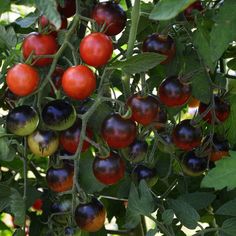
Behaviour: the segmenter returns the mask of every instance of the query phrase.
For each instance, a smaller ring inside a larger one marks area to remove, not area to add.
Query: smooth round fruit
[[[124,28],[126,24],[126,20],[127,20],[126,14],[122,7],[118,4],[112,1],[108,1],[104,2],[101,2],[96,5],[92,12],[92,19],[94,19],[99,26],[103,26],[105,23],[105,32],[103,32],[107,35],[112,36],[119,34]]]
[[[201,128],[198,127],[191,124],[191,120],[187,119],[186,119],[177,124],[173,131],[172,136],[174,144],[179,148],[186,151],[189,151],[198,146],[201,144],[202,134]]]
[[[74,106],[69,103],[63,100],[55,100],[48,102],[44,107],[42,111],[42,118],[44,122],[47,126],[49,128],[56,131],[60,131],[65,130],[71,127],[74,123],[76,119],[76,112]]]
[[[157,99],[150,95],[145,96],[143,97],[137,94],[132,95],[134,96],[129,97],[127,104],[130,108],[132,112],[132,114],[131,119],[143,125],[148,125],[153,122],[157,114],[159,107],[159,103]]]
[[[81,128],[82,124],[80,119],[77,119],[73,125],[68,129],[61,132],[60,135],[60,143],[63,148],[67,151],[72,154],[76,153],[80,140]],[[85,142],[84,140],[82,148],[82,152],[85,152],[90,146],[90,142],[89,144],[86,140]],[[91,130],[90,129],[86,129],[86,136],[90,138],[91,139],[93,135]]]
[[[113,45],[111,39],[106,35],[102,33],[92,33],[83,38],[80,44],[80,55],[83,61],[87,64],[91,66],[98,67],[100,67],[106,64],[107,64],[111,57],[113,52]]]
[[[58,48],[58,46],[55,38],[51,35],[45,35],[35,32],[28,34],[24,40],[22,45],[22,49],[23,55],[25,60],[33,53],[34,56],[47,55],[52,55],[56,53]],[[33,65],[40,66],[45,66],[51,64],[51,63],[53,59],[51,58],[43,58],[39,59],[36,59],[33,61]]]
[[[42,15],[39,19],[39,23],[43,29],[44,28],[45,28],[49,26],[51,29],[55,29],[56,27],[48,20],[46,16]],[[63,16],[61,16],[61,25],[59,29],[57,30],[66,29],[68,25],[68,23],[67,18]]]
[[[154,120],[154,125],[155,123],[154,127],[160,132],[166,129],[164,128],[166,127],[164,127],[167,122],[168,118],[167,116],[167,112],[162,108],[160,107],[158,110],[158,111]]]
[[[33,209],[37,211],[43,210],[42,209],[43,203],[42,199],[39,198],[35,200],[32,206]]]
[[[184,173],[190,176],[198,176],[202,174],[207,168],[208,158],[207,156],[203,157],[200,157],[196,155],[194,151],[191,151],[183,155],[181,159],[181,163],[183,170]]]
[[[200,101],[192,96],[191,96],[188,102],[188,107],[191,108],[198,108],[200,104]]]
[[[64,165],[64,166],[60,168],[56,168],[50,167],[47,171],[46,175],[46,179],[49,189],[50,189],[55,192],[63,192],[67,191],[71,189],[73,185],[73,176],[74,172],[72,167],[69,165]]]
[[[37,128],[39,121],[39,117],[36,111],[33,107],[25,105],[24,105],[17,107],[10,111],[7,116],[6,119],[6,128],[12,133],[21,136],[26,136],[32,133]]]
[[[67,69],[63,75],[62,80],[62,86],[63,90],[66,94],[68,96],[74,99],[81,100],[88,98],[94,91],[96,88],[96,79],[95,75],[91,69],[86,66],[80,65],[76,66],[74,66]]]
[[[230,106],[228,102],[227,102],[222,98],[218,96],[214,96],[214,107],[212,107],[208,113],[203,116],[203,118],[207,123],[211,124],[212,122],[212,111],[214,111],[216,116],[217,120],[215,121],[216,123],[223,122],[229,117],[230,111]],[[201,114],[205,112],[209,107],[211,105],[201,102],[199,108],[199,113]]]
[[[38,72],[38,71],[29,65],[20,63],[14,66],[8,70],[6,78],[6,82],[8,87],[12,93],[18,96],[26,96],[30,94],[35,91],[38,86],[40,79]]]
[[[132,120],[123,118],[121,115],[117,114],[112,114],[108,116],[107,116],[103,122],[102,127],[101,133],[103,138],[111,148],[115,148],[119,149],[120,148],[124,148],[128,146],[135,140],[137,132],[136,124]]]
[[[125,169],[125,163],[119,155],[114,153],[112,153],[106,158],[98,158],[100,157],[96,156],[93,162],[93,171],[94,175],[98,181],[106,185],[111,185],[115,184],[124,177]]]
[[[193,20],[193,13],[194,9],[196,11],[200,11],[200,12],[204,9],[201,3],[201,1],[197,1],[193,3],[184,10],[184,14],[187,19],[187,20],[191,21],[189,20]]]
[[[176,149],[173,143],[172,136],[168,134],[164,133],[165,134],[160,134],[161,138],[166,142],[164,143],[160,141],[157,144],[158,149],[163,152],[166,153],[173,153],[175,150]]]
[[[59,144],[59,139],[57,134],[53,131],[39,130],[37,130],[30,134],[27,139],[29,148],[33,154],[43,157],[49,156],[56,152],[58,148]]]
[[[76,0],[64,0],[64,5],[60,6],[62,5],[58,5],[58,9],[59,13],[60,13],[66,17],[68,18],[72,16],[76,13]]]
[[[159,95],[160,101],[164,104],[169,107],[175,107],[184,105],[187,102],[191,95],[191,85],[182,83],[178,77],[176,76],[171,76],[162,81],[162,82],[159,87]]]
[[[106,216],[106,211],[103,204],[98,200],[96,198],[92,198],[91,202],[82,204],[82,203],[77,206],[75,210],[75,220],[80,229],[89,232],[95,232],[101,229],[104,225],[105,220]]]
[[[147,153],[148,147],[148,143],[146,141],[140,140],[135,140],[133,143],[126,148],[122,150],[122,154],[123,153],[125,158],[129,161],[133,163],[137,163],[143,161],[145,158]]]
[[[163,35],[156,33],[153,34],[148,36],[144,41],[142,47],[142,51],[145,52],[153,52],[158,53],[162,55],[166,56],[166,59],[161,62],[161,64],[165,64],[171,61],[175,54],[176,50],[176,48],[174,40],[168,35]]]
[[[150,187],[154,186],[157,182],[158,178],[156,173],[156,169],[147,167],[147,166],[140,164],[133,169],[132,174],[132,178],[133,178],[135,182],[140,182],[141,180],[145,180],[149,187]]]

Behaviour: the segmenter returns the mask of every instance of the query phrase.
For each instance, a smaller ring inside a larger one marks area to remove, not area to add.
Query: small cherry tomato
[[[51,29],[55,29],[56,27],[48,20],[46,16],[42,15],[39,19],[39,24],[40,24],[42,28],[50,27]],[[59,30],[64,29],[66,29],[68,24],[67,18],[63,16],[61,16],[61,25]],[[57,35],[57,33],[58,32],[53,31],[53,36],[55,32]]]
[[[176,48],[174,40],[168,35],[163,35],[156,33],[153,34],[148,36],[144,41],[142,47],[142,51],[145,52],[153,52],[161,54],[166,56],[166,59],[161,62],[161,64],[166,64],[170,62],[173,58],[175,56]]]
[[[96,156],[93,162],[93,171],[94,175],[98,181],[102,183],[107,185],[111,185],[115,184],[124,177],[125,169],[125,163],[121,157],[118,154],[112,153],[106,158],[98,158],[100,157]]]
[[[47,171],[46,175],[46,179],[49,189],[50,189],[55,192],[63,192],[67,191],[71,189],[73,185],[73,176],[74,172],[72,167],[69,165],[65,165],[62,167],[58,168],[50,167]]]
[[[53,55],[57,52],[58,46],[56,40],[53,36],[49,35],[44,35],[36,32],[32,32],[34,33],[31,33],[27,36],[26,37],[23,42],[22,49],[23,55],[25,60],[33,53],[34,56],[47,55]],[[51,64],[51,63],[53,59],[51,58],[43,58],[39,59],[36,59],[33,61],[33,65],[40,66],[45,66]]]
[[[36,199],[32,206],[33,209],[37,211],[43,210],[42,209],[43,202],[42,199],[38,198],[40,199]]]
[[[73,125],[68,129],[61,132],[60,135],[60,143],[65,150],[72,154],[76,153],[76,151],[80,142],[81,126],[82,124],[80,119],[77,119]],[[90,142],[89,144],[86,140],[85,142],[84,140],[82,148],[82,152],[85,152],[90,146]],[[86,135],[87,137],[92,138],[93,135],[91,130],[87,128],[86,131]]]
[[[117,114],[112,114],[108,116],[107,116],[103,122],[101,132],[102,132],[102,136],[103,138],[111,148],[117,148],[117,149],[126,147],[128,146],[135,140],[137,132],[136,124],[132,120],[123,118],[121,115]]]
[[[193,3],[184,10],[184,14],[187,20],[191,21],[192,19],[193,21],[193,13],[194,9],[196,11],[200,11],[200,12],[204,9],[201,3],[201,1],[197,1]]]
[[[81,203],[76,207],[75,212],[75,220],[80,229],[81,229],[88,232],[95,232],[101,229],[104,225],[105,220],[106,216],[106,211],[103,204],[98,200],[96,198],[92,198],[92,200],[88,203]]]
[[[175,107],[184,105],[187,102],[191,95],[191,87],[189,84],[185,84],[182,82],[180,80],[177,76],[171,76],[167,78],[160,84],[159,89],[159,95],[160,101],[164,104],[169,107]]]
[[[37,130],[30,134],[27,139],[29,148],[33,154],[43,157],[49,156],[56,152],[58,148],[59,144],[59,139],[57,134],[53,131],[39,130]]]
[[[39,123],[39,117],[36,111],[33,107],[25,105],[23,105],[15,108],[9,112],[6,118],[6,128],[12,133],[21,136],[26,136],[31,134],[37,127]]]
[[[201,128],[198,127],[191,124],[191,120],[190,119],[186,119],[177,124],[173,131],[172,136],[174,144],[179,148],[186,151],[189,151],[198,146],[201,144],[202,134]]]
[[[92,33],[83,38],[80,44],[80,55],[83,61],[87,64],[91,66],[98,67],[100,67],[106,64],[107,64],[111,57],[113,52],[113,46],[112,42],[108,36],[102,33]]]
[[[44,107],[42,111],[42,119],[48,128],[49,128],[56,131],[60,131],[65,130],[71,127],[74,123],[76,119],[76,112],[74,106],[69,103],[63,100],[57,99],[59,100],[54,100],[47,103]]]
[[[26,96],[30,94],[36,90],[38,86],[40,79],[39,75],[37,70],[30,66],[30,65],[19,63],[14,66],[8,70],[6,78],[6,82],[8,87],[12,93],[18,96]]]
[[[147,166],[140,164],[133,169],[132,173],[132,177],[135,182],[140,182],[141,180],[145,180],[149,187],[150,187],[154,186],[157,182],[158,178],[157,176],[156,169],[147,167]]]
[[[157,114],[159,107],[159,103],[157,99],[150,95],[146,96],[143,97],[137,94],[135,94],[128,98],[127,105],[131,108],[132,114],[132,115],[131,119],[143,125],[148,125],[153,122]]]
[[[68,18],[72,16],[76,13],[76,1],[74,0],[64,0],[64,4],[62,5],[58,5],[58,9],[59,13],[60,13],[66,17]]]
[[[94,19],[99,26],[103,26],[105,23],[105,34],[111,36],[113,36],[119,34],[124,28],[126,24],[126,20],[127,20],[126,14],[122,7],[118,4],[112,1],[107,1],[105,2],[101,2],[96,5],[92,12],[92,19]]]
[[[191,151],[183,155],[181,159],[181,163],[183,170],[184,173],[190,176],[198,176],[205,172],[207,168],[208,158],[207,156],[201,157],[196,155],[194,151]]]
[[[195,108],[199,107],[200,103],[200,101],[192,96],[191,96],[188,102],[188,107],[191,108]]]
[[[214,96],[214,107],[211,108],[208,113],[203,116],[203,118],[207,123],[211,124],[212,122],[212,112],[214,112],[216,117],[217,118],[216,123],[223,122],[229,117],[230,111],[230,107],[229,103],[222,98],[218,96]],[[199,108],[199,113],[201,114],[203,113],[209,108],[210,104],[206,104],[201,102]]]
[[[133,143],[126,148],[122,150],[122,154],[123,153],[125,158],[129,161],[133,163],[137,163],[142,161],[146,158],[145,157],[147,154],[148,147],[148,143],[146,141],[142,140],[135,140]]]
[[[158,110],[157,114],[154,120],[154,124],[155,124],[154,126],[156,129],[157,130],[160,132],[166,129],[164,128],[166,127],[164,127],[167,122],[168,119],[167,114],[167,113],[161,106]]]
[[[96,88],[96,79],[95,75],[91,69],[86,66],[80,65],[76,66],[74,66],[67,69],[63,75],[62,80],[62,87],[65,93],[70,97],[74,99],[81,100],[88,98],[94,91]]]

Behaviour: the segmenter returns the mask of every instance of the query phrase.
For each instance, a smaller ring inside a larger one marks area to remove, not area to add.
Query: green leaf
[[[176,16],[194,2],[196,1],[194,0],[160,0],[155,6],[151,13],[150,14],[149,18],[153,20],[168,20],[173,18]]]
[[[172,208],[176,216],[181,223],[185,226],[190,229],[195,229],[197,226],[197,224],[200,219],[200,217],[196,210],[190,205],[187,203],[181,200],[174,200],[170,199],[172,200],[168,200],[168,204],[170,208]]]
[[[128,228],[134,228],[140,221],[140,215],[150,215],[154,210],[155,205],[154,200],[149,188],[144,180],[142,180],[139,185],[137,189],[133,182],[131,185],[130,192],[128,200],[128,205],[126,217],[127,221],[126,226]]]
[[[162,214],[162,219],[165,224],[170,225],[172,222],[174,218],[174,211],[171,209],[166,209]]]
[[[25,236],[25,234],[23,230],[22,229],[18,229],[14,232],[13,236]]]
[[[179,197],[178,199],[186,202],[196,209],[197,210],[199,210],[207,207],[214,201],[216,197],[213,193],[203,192],[196,192],[192,193],[188,193],[180,196]]]
[[[111,66],[115,68],[119,68],[123,70],[125,72],[129,74],[133,74],[147,71],[150,69],[154,68],[154,67],[162,62],[165,58],[165,57],[156,53],[141,53],[143,54],[136,55],[124,61],[119,61],[112,64]]]
[[[5,1],[1,1],[0,8],[0,15],[5,12],[10,10],[10,0],[3,0]]]
[[[10,203],[11,212],[14,216],[14,222],[16,225],[23,226],[25,221],[25,203],[22,196],[21,195],[17,190],[12,188],[11,190]]]
[[[38,18],[38,15],[33,14],[35,13],[30,13],[29,15],[23,18],[20,18],[16,19],[15,23],[21,27],[22,28],[27,28],[34,24]]]
[[[54,0],[35,0],[37,8],[39,9],[56,28],[56,29],[60,29],[61,25],[61,19],[60,15],[57,10],[57,2]]]
[[[232,235],[236,235],[236,218],[230,218],[232,219],[228,219],[224,221],[222,226],[221,229],[224,233],[234,236]]]
[[[236,216],[236,199],[235,199],[233,200],[232,200],[226,203],[219,208],[215,213],[216,214],[221,215]]]
[[[235,169],[236,163],[236,152],[234,151],[230,151],[230,156],[226,158],[222,158],[222,159],[216,162],[215,161],[216,167],[212,169],[211,169],[203,179],[200,187],[213,188],[216,190],[219,190],[225,188],[226,186],[228,190],[233,190],[236,186],[236,173]]]
[[[17,39],[16,34],[13,28],[14,27],[8,27],[7,30],[4,26],[0,25],[0,48],[4,48],[6,45],[10,50],[13,47],[15,47],[17,43]]]
[[[5,208],[9,206],[10,203],[11,189],[10,187],[4,184],[0,184],[0,191],[1,189],[0,194],[0,212],[4,210]]]
[[[231,60],[227,62],[227,66],[232,70],[236,70],[236,58],[232,59]]]
[[[212,54],[211,52],[212,59],[213,61],[217,61],[228,47],[230,42],[231,43],[234,39],[235,41],[236,31],[235,25],[236,19],[236,14],[234,14],[234,10],[232,13],[232,10],[236,9],[236,1],[234,0],[228,0],[223,2],[223,4],[220,8],[215,20],[215,24],[213,25],[212,30],[210,34],[210,42],[211,48]]]
[[[150,229],[146,234],[146,236],[156,236],[159,231],[155,228],[156,229]]]

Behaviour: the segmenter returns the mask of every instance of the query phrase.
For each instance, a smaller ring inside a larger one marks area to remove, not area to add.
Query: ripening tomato
[[[145,52],[153,52],[158,53],[162,55],[166,56],[166,59],[161,62],[161,64],[166,64],[170,62],[173,58],[175,56],[176,48],[175,43],[171,36],[167,35],[163,35],[156,33],[153,34],[148,36],[144,41],[142,47],[142,51]]]
[[[143,125],[148,125],[153,122],[157,114],[159,108],[159,104],[158,100],[154,97],[150,95],[144,96],[143,97],[138,94],[135,94],[128,98],[127,104],[130,108],[132,112],[132,116],[131,119]]]
[[[56,40],[53,36],[49,35],[44,35],[36,32],[32,32],[34,33],[31,33],[27,36],[26,37],[23,42],[22,49],[23,55],[25,60],[33,53],[34,56],[47,55],[53,55],[57,52],[58,46]],[[33,61],[33,65],[40,66],[45,66],[51,64],[51,63],[53,59],[51,58],[43,58],[39,59],[36,59]]]
[[[44,28],[45,28],[49,26],[51,29],[55,29],[55,26],[51,23],[50,22],[47,18],[46,16],[42,15],[39,19],[39,23],[43,29]],[[59,30],[62,29],[66,29],[68,24],[67,19],[66,17],[62,16],[61,17],[61,25]]]
[[[80,44],[80,55],[83,61],[87,64],[91,66],[98,67],[100,67],[106,64],[107,64],[111,57],[113,52],[113,45],[111,39],[106,35],[102,33],[92,33],[83,38]]]
[[[117,114],[112,114],[107,116],[103,122],[101,132],[102,132],[102,136],[103,138],[111,148],[117,148],[115,149],[124,148],[130,145],[135,139],[137,134],[137,130],[135,122],[129,119],[123,118],[121,115]]]
[[[186,119],[177,124],[173,131],[172,136],[174,144],[179,148],[186,151],[189,151],[198,146],[201,144],[202,134],[201,128],[193,125],[190,119]]]
[[[93,171],[94,175],[98,181],[106,185],[111,185],[115,184],[124,177],[125,169],[125,163],[121,157],[117,154],[115,153],[111,153],[108,157],[104,158],[98,158],[100,157],[96,156],[93,162]]]
[[[98,25],[103,26],[105,23],[105,34],[111,36],[113,36],[119,34],[124,28],[126,24],[127,17],[125,12],[121,6],[115,2],[111,1],[107,1],[105,2],[101,2],[96,5],[92,12],[92,19],[94,19]]]
[[[85,99],[91,95],[94,91],[96,88],[96,79],[95,75],[91,69],[86,66],[80,65],[76,66],[70,67],[64,72],[62,79],[62,87],[65,93],[70,97],[74,99],[81,100]]]
[[[68,129],[65,130],[60,133],[60,143],[65,150],[72,154],[76,153],[76,151],[80,142],[81,126],[82,124],[80,119],[77,119],[73,125]],[[86,140],[85,142],[84,140],[82,148],[82,152],[85,152],[90,146],[90,142],[89,144]],[[93,135],[91,130],[87,128],[86,131],[86,136],[90,138],[92,138]]]
[[[38,86],[40,79],[38,71],[34,68],[29,65],[20,63],[14,66],[8,70],[6,78],[6,81],[7,85],[11,92],[18,96],[26,96],[30,94],[36,90]]]
[[[47,170],[46,176],[46,180],[49,188],[50,189],[55,192],[63,192],[67,191],[71,189],[73,185],[73,177],[74,173],[73,169],[71,165],[66,165],[66,164],[62,167],[57,168],[51,167]]]
[[[214,111],[216,120],[215,121],[216,123],[223,122],[229,117],[230,111],[230,107],[229,103],[222,98],[218,96],[214,96],[214,107],[211,108],[208,113],[203,116],[203,118],[207,123],[211,124],[212,122],[212,111]],[[206,104],[202,102],[201,101],[199,108],[199,113],[202,114],[209,108],[210,104]]]
[[[181,82],[180,78],[177,77],[179,76],[171,76],[162,81],[162,82],[159,87],[159,95],[160,101],[164,104],[169,107],[175,107],[184,105],[187,102],[191,95],[191,85]]]
[[[9,112],[6,118],[6,128],[12,133],[21,136],[26,136],[31,134],[37,127],[39,123],[39,117],[36,111],[33,107],[25,105],[20,106],[14,108],[14,109]]]
[[[43,202],[42,199],[38,198],[39,199],[36,199],[32,206],[33,209],[37,211],[43,210],[42,209]]]
[[[76,0],[64,0],[64,4],[62,5],[58,5],[58,9],[59,13],[62,13],[60,14],[68,18],[72,16],[76,13]]]
[[[200,101],[192,96],[191,96],[188,102],[188,107],[191,108],[195,108],[199,107],[200,103]]]
[[[75,220],[80,229],[81,229],[88,232],[95,232],[101,229],[104,225],[105,220],[106,216],[106,211],[103,204],[98,200],[96,198],[92,198],[91,202],[85,203],[81,203],[76,207],[75,212]]]
[[[168,119],[167,114],[167,113],[161,106],[158,110],[157,114],[154,120],[154,124],[155,124],[154,126],[156,129],[157,130],[160,132],[164,130],[165,130],[165,124],[166,124]]]

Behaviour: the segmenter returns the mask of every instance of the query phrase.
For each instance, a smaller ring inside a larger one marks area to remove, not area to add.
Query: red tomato
[[[40,34],[36,32],[32,32],[34,33],[31,33],[24,39],[22,47],[23,55],[25,60],[30,56],[33,51],[34,56],[47,55],[52,55],[56,53],[58,48],[58,46],[56,40],[53,36]],[[48,65],[52,62],[53,58],[40,58],[42,59],[37,59],[33,61],[33,64],[39,66],[44,66]]]
[[[51,23],[50,22],[47,18],[46,16],[42,15],[39,19],[39,24],[40,24],[42,28],[44,28],[50,25],[50,28],[54,28],[55,30],[55,26]],[[66,29],[68,24],[67,18],[66,18],[63,16],[61,16],[61,24],[60,29]]]
[[[39,211],[42,209],[43,202],[42,199],[38,198],[40,199],[36,199],[32,206],[33,209]]]
[[[83,38],[83,39],[80,44],[80,55],[83,61],[89,65],[96,67],[100,67],[104,65],[108,62],[112,55],[113,50],[113,46],[112,42],[108,36],[102,33],[92,33]]]
[[[20,63],[14,66],[8,70],[6,78],[6,82],[11,92],[18,96],[26,96],[30,94],[34,91],[35,91],[38,86],[40,79],[39,75],[36,69],[35,69],[29,65]]]
[[[68,18],[72,16],[76,13],[76,4],[75,0],[64,0],[64,5],[62,6],[59,5],[58,7],[58,11],[63,15]]]
[[[74,66],[67,69],[64,73],[62,79],[62,87],[65,93],[70,97],[78,100],[82,100],[85,99],[91,95],[96,88],[96,81],[95,74],[86,66],[81,65],[77,66]]]

